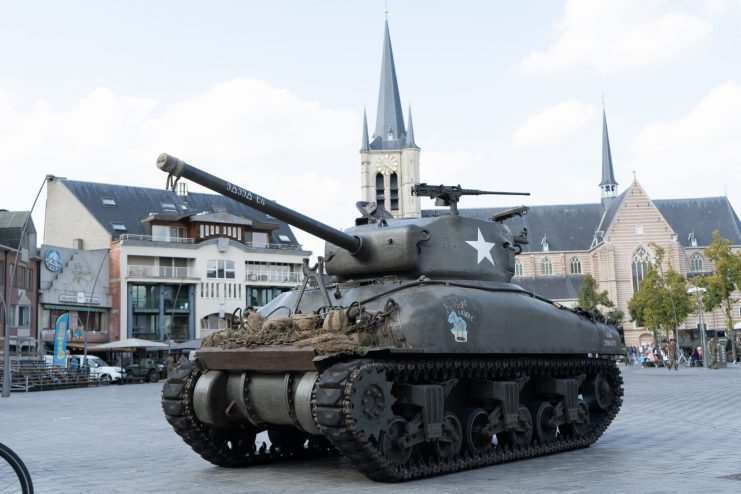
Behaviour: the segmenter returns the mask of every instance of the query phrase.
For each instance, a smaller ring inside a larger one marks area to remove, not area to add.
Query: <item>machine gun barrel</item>
[[[162,153],[157,160],[157,167],[178,179],[183,177],[201,185],[215,192],[270,215],[308,233],[312,234],[348,251],[353,255],[359,255],[363,250],[362,240],[358,237],[349,235],[343,232],[265,198],[233,183],[210,174],[186,163],[175,157]]]

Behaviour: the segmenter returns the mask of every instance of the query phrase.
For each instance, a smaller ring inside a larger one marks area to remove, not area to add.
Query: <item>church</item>
[[[602,156],[600,166],[595,166],[595,182],[601,170],[601,180],[595,190],[595,203],[531,206],[526,215],[510,219],[506,223],[516,235],[526,228],[529,241],[517,259],[513,281],[527,290],[573,307],[585,275],[590,274],[597,280],[599,290],[606,290],[618,309],[626,314],[624,325],[627,345],[651,344],[652,336],[631,321],[627,307],[655,256],[652,245],[661,246],[665,251],[664,268],[672,267],[692,281],[692,277],[712,273],[713,267],[703,252],[711,243],[712,232],[717,230],[736,247],[741,248],[741,222],[727,197],[690,198],[653,200],[636,179],[621,192],[614,174],[606,114],[603,108]],[[374,133],[369,137],[367,117],[364,113],[361,141],[361,197],[363,201],[376,202],[400,219],[448,213],[434,210],[421,210],[419,198],[411,194],[412,185],[424,181],[420,174],[420,148],[415,141],[410,107],[405,126],[388,25],[386,21],[384,35],[380,85]],[[683,331],[680,339],[689,345],[699,344],[696,315],[692,315],[678,325]],[[483,219],[507,208],[460,209],[460,215]],[[719,308],[711,314],[704,314],[709,329],[723,329],[724,318]],[[741,321],[741,305],[736,301],[734,316]]]

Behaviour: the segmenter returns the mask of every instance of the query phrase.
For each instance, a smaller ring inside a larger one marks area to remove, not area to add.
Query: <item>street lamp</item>
[[[4,301],[5,313],[4,338],[3,347],[3,357],[4,361],[2,391],[2,397],[9,397],[11,380],[10,377],[10,353],[9,322],[9,307],[10,293],[8,295],[8,301]],[[63,179],[66,177],[55,177],[54,175],[48,174],[39,188],[28,215],[25,220],[22,229],[17,248],[15,249],[15,260],[11,274],[10,283],[10,292],[12,292],[14,282],[17,290],[19,290],[16,278],[16,273],[18,265],[18,261],[27,227],[36,204],[45,184],[50,180]],[[16,350],[18,346],[18,337],[16,337]]]
[[[693,286],[688,290],[688,294],[697,294],[698,316],[699,326],[701,339],[701,343],[703,351],[703,367],[707,369],[708,367],[708,360],[706,344],[706,335],[705,330],[704,315],[702,307],[702,293],[706,292],[706,288]]]

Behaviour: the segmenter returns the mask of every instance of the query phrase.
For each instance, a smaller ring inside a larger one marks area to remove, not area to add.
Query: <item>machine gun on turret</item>
[[[436,200],[435,204],[438,206],[450,206],[452,215],[458,215],[457,203],[459,202],[461,196],[466,195],[529,195],[531,193],[515,192],[486,191],[474,189],[464,189],[459,185],[455,186],[437,185],[428,185],[427,183],[414,184],[411,191],[412,195],[429,197]]]

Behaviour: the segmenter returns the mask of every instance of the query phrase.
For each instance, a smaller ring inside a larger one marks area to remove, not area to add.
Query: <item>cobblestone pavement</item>
[[[161,384],[143,384],[18,394],[0,400],[0,441],[12,447],[25,461],[31,473],[37,493],[245,493],[318,493],[373,492],[393,493],[492,492],[600,492],[604,493],[741,492],[741,481],[723,477],[736,475],[741,480],[741,366],[715,371],[682,368],[678,371],[622,367],[625,383],[625,399],[622,411],[597,444],[587,449],[400,484],[379,484],[366,479],[341,458],[300,461],[256,468],[228,469],[212,466],[189,449],[166,423],[159,404]]]

